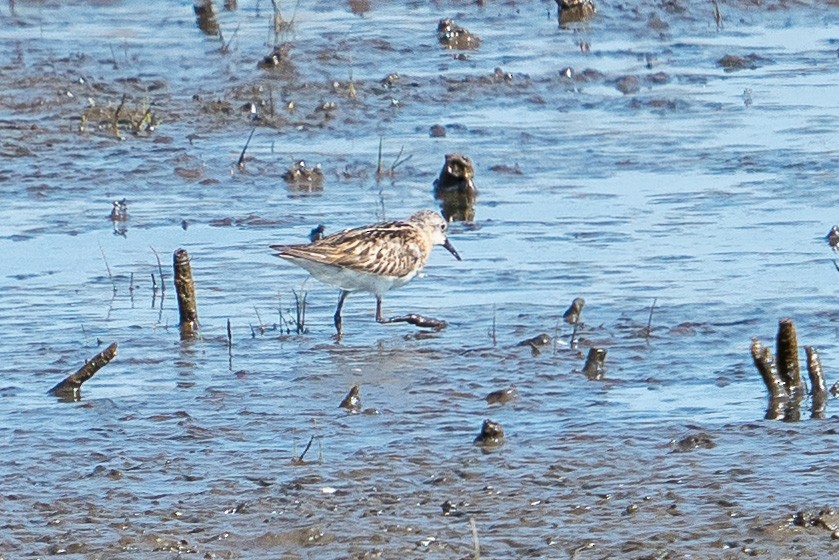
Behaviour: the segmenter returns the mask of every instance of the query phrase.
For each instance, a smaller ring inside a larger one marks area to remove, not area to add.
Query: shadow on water
[[[391,557],[415,553],[442,558],[562,557],[583,558],[768,557],[827,558],[835,555],[837,426],[831,398],[818,418],[785,423],[765,420],[766,392],[749,354],[752,337],[771,341],[780,317],[793,317],[801,340],[819,351],[828,386],[837,379],[837,273],[824,234],[836,221],[836,9],[832,4],[599,5],[581,21],[559,24],[556,3],[241,2],[154,5],[123,0],[109,3],[10,3],[0,10],[0,46],[4,93],[0,98],[0,252],[3,385],[0,394],[4,527],[0,551],[5,556],[142,557],[191,553],[217,557]],[[352,295],[344,308],[344,339],[332,340],[336,292],[275,259],[268,247],[440,207],[463,262],[435,250],[422,277],[387,295],[386,316],[416,311],[448,320],[441,332],[374,322],[375,298]],[[196,339],[180,342],[180,318],[166,254],[187,249],[202,323]],[[44,393],[115,340],[120,353],[66,403]],[[439,42],[440,20],[469,40],[465,49]]]

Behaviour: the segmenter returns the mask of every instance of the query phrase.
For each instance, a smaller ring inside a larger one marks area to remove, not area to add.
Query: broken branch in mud
[[[67,377],[48,391],[48,394],[55,396],[63,400],[72,401],[78,401],[80,398],[80,393],[81,385],[95,374],[100,369],[109,363],[117,355],[117,343],[112,343],[104,350],[96,355],[88,361],[81,368],[71,375]]]
[[[182,340],[196,338],[199,327],[194,281],[192,275],[189,256],[186,250],[178,249],[173,253],[174,281],[177,297],[180,321],[180,335]]]
[[[403,158],[404,146],[402,146],[396,158],[387,171],[383,169],[383,156],[382,152],[383,146],[383,137],[380,137],[377,162],[376,175],[377,179],[380,179],[386,176],[391,177],[395,177],[396,173],[396,168],[413,158],[413,153]]]
[[[805,351],[807,359],[807,368],[811,386],[812,403],[811,414],[811,418],[821,419],[825,417],[825,411],[827,399],[827,391],[826,384],[822,368],[818,354],[815,348],[811,346],[805,346]]]
[[[788,318],[784,318],[779,321],[779,328],[776,340],[776,354],[774,358],[769,348],[763,347],[756,337],[752,339],[751,352],[754,363],[764,382],[770,397],[764,419],[777,419],[782,418],[786,421],[800,421],[800,404],[806,395],[806,386],[800,375],[797,337],[794,322]],[[824,418],[827,398],[826,384],[817,351],[811,346],[806,346],[807,368],[812,387],[811,417],[815,419]]]
[[[784,385],[777,371],[774,358],[769,348],[763,346],[757,338],[752,338],[751,353],[754,363],[760,374],[770,394],[770,398],[774,399],[787,398],[788,394]]]
[[[776,339],[776,358],[779,376],[783,382],[787,392],[791,398],[800,397],[804,390],[800,375],[797,338],[795,326],[792,320],[788,318],[784,318],[779,321],[779,327]]]

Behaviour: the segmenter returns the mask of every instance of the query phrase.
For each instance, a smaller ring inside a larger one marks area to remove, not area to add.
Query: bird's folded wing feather
[[[404,276],[415,270],[423,257],[423,252],[416,230],[409,225],[399,222],[388,224],[382,224],[376,227],[351,229],[333,234],[311,244],[305,245],[275,245],[271,247],[279,252],[278,256],[285,258],[302,259],[329,265],[342,267],[377,275],[400,277]]]

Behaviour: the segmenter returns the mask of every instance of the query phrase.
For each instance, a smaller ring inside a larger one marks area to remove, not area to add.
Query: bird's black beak
[[[449,251],[458,261],[462,260],[460,256],[454,247],[448,239],[447,238],[443,245],[443,247]]]

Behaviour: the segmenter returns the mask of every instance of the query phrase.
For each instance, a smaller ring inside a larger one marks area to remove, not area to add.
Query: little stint
[[[445,322],[414,314],[386,319],[382,316],[382,297],[390,290],[406,284],[414,278],[426,265],[433,246],[442,245],[458,260],[462,259],[446,237],[447,221],[439,214],[429,209],[415,213],[404,221],[390,221],[337,232],[308,244],[288,245],[272,245],[278,256],[288,260],[310,272],[316,279],[341,289],[334,320],[338,338],[342,336],[342,309],[345,299],[351,292],[360,291],[371,293],[376,297],[376,321],[380,323],[407,322],[418,326],[441,328],[446,326]]]

